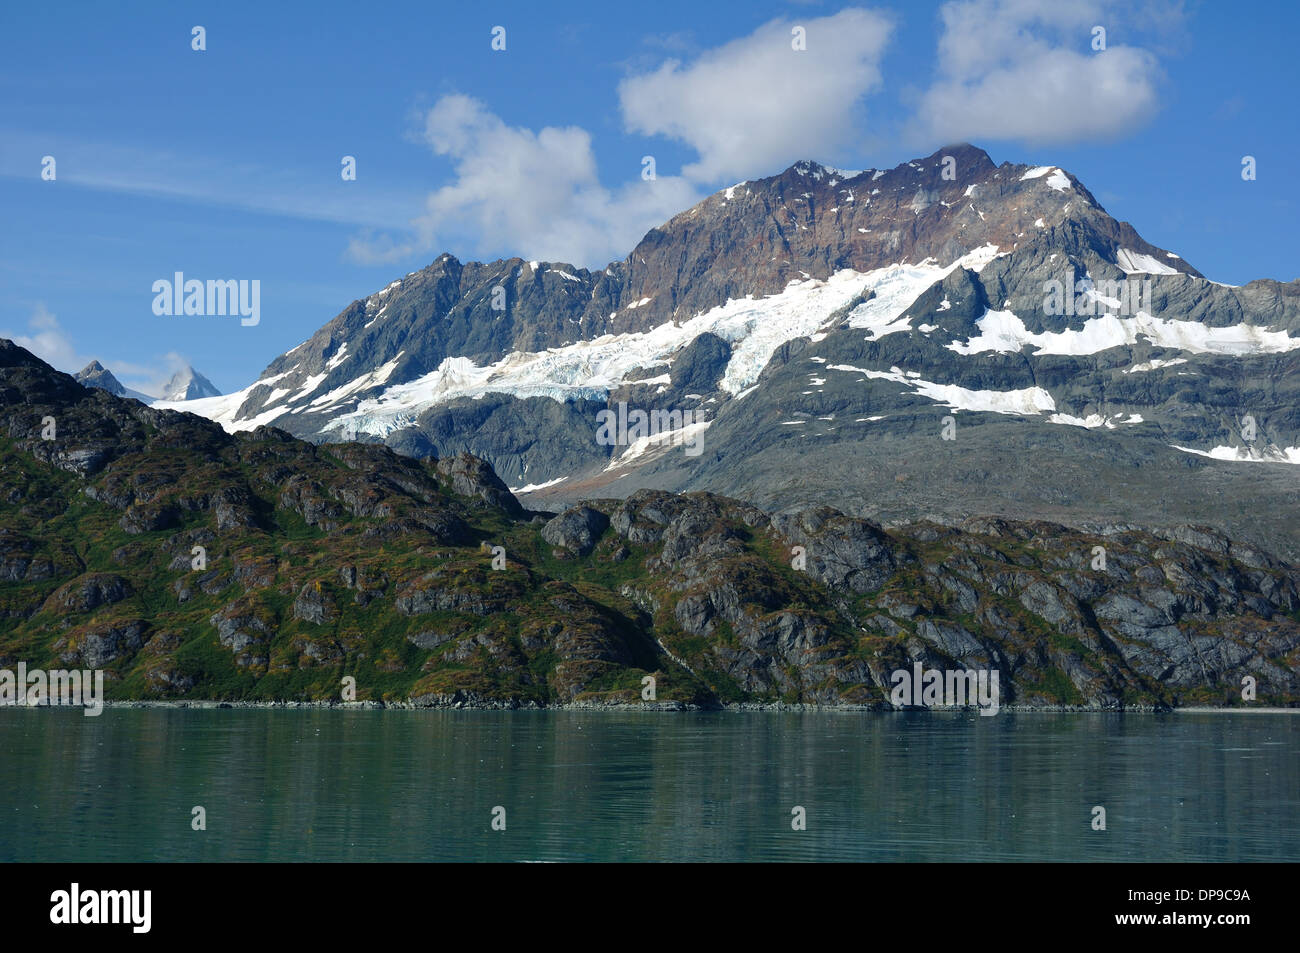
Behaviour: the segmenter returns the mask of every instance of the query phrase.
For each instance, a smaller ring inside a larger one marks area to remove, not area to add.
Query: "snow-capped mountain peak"
[[[221,392],[206,378],[191,366],[187,365],[172,376],[166,385],[161,399],[168,402],[184,401],[221,396]]]
[[[301,344],[272,361],[258,381],[230,395],[169,403],[242,431],[267,423],[314,440],[377,440],[416,456],[469,450],[486,458],[509,483],[576,493],[644,485],[745,491],[758,498],[777,476],[761,460],[816,459],[819,442],[833,464],[803,478],[806,491],[837,501],[847,488],[827,483],[839,457],[931,426],[934,413],[979,418],[986,433],[1021,422],[1051,434],[1077,430],[1121,444],[1144,439],[1162,460],[1186,461],[1185,449],[1235,445],[1223,422],[1254,413],[1263,439],[1290,448],[1297,438],[1285,429],[1295,411],[1270,416],[1262,406],[1206,405],[1236,392],[1201,388],[1203,374],[1288,380],[1278,358],[1300,357],[1300,290],[1273,281],[1233,288],[1210,281],[1177,254],[1158,247],[1107,213],[1078,178],[1056,165],[995,164],[982,149],[959,144],[887,170],[846,171],[803,160],[777,175],[728,185],[651,231],[626,258],[598,270],[522,258],[464,263],[449,253],[354,302]],[[691,418],[715,451],[684,464],[661,439],[650,453],[597,443],[594,415],[621,405]]]

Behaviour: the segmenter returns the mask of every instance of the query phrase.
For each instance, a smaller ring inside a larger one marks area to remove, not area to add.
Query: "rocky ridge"
[[[485,462],[468,455],[416,461],[374,444],[313,445],[270,427],[233,435],[209,421],[86,389],[7,340],[0,343],[0,666],[103,667],[110,699],[329,702],[340,698],[345,675],[356,679],[357,700],[397,704],[514,706],[640,704],[646,677],[654,679],[656,707],[750,704],[888,706],[891,672],[913,666],[996,670],[1005,706],[1111,708],[1300,703],[1300,573],[1269,553],[1203,526],[1154,529],[1114,524],[1086,532],[1046,522],[983,518],[946,526],[924,521],[891,528],[823,506],[776,514],[718,495],[645,490],[548,515],[523,509]],[[1258,684],[1254,702],[1242,700],[1245,678]]]

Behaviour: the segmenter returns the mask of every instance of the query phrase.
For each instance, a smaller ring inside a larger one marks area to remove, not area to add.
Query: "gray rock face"
[[[704,395],[714,393],[732,354],[730,345],[716,334],[706,332],[697,336],[678,354],[671,367],[670,378],[673,389],[682,394],[693,393]]]
[[[490,393],[479,399],[460,399],[431,407],[419,415],[413,426],[398,430],[385,437],[385,443],[399,452],[416,457],[449,458],[466,451],[494,463],[494,471],[512,487],[538,482],[535,474],[557,472],[572,473],[606,465],[611,449],[595,442],[596,414],[607,405],[602,401],[577,400],[558,402],[542,396],[519,399]]]
[[[990,656],[981,643],[968,631],[960,625],[924,620],[917,624],[916,632],[919,637],[932,645],[948,658],[970,668],[986,667],[990,660]]]
[[[128,506],[119,523],[127,533],[136,534],[156,531],[177,526],[180,521],[180,512],[173,506],[143,503]]]
[[[476,567],[471,571],[460,573],[441,569],[423,574],[412,580],[397,592],[394,603],[395,608],[404,615],[415,616],[442,611],[457,611],[479,616],[485,616],[506,610],[512,600],[518,596],[521,587],[516,579],[504,578],[507,574]]]
[[[546,523],[542,530],[542,538],[552,545],[570,550],[581,556],[587,555],[593,548],[601,535],[609,525],[609,519],[604,513],[585,506],[570,509]]]
[[[455,633],[439,632],[421,632],[408,635],[407,640],[420,649],[430,650],[438,647],[446,643],[455,637]]]
[[[234,653],[236,664],[242,667],[264,669],[269,663],[269,644],[274,635],[274,628],[246,603],[241,601],[231,604],[209,618],[209,623],[215,627],[220,643]]]
[[[66,584],[52,594],[46,604],[47,608],[64,613],[82,613],[92,611],[102,606],[118,602],[132,594],[130,584],[120,576],[103,573],[92,573]]]
[[[95,625],[72,645],[68,645],[59,656],[64,663],[92,669],[100,669],[119,659],[132,655],[144,645],[148,624],[142,620],[132,620],[124,622],[104,623]]]
[[[795,543],[805,547],[808,570],[814,577],[836,588],[846,588],[858,594],[876,590],[894,569],[896,557],[880,527],[865,520],[850,518],[827,506],[774,516],[772,526]]]
[[[505,485],[486,462],[469,454],[462,453],[452,457],[440,459],[437,464],[437,473],[449,482],[454,491],[464,496],[478,499],[517,515],[522,514],[523,509]]]
[[[326,588],[317,581],[308,583],[303,586],[295,600],[293,608],[294,618],[306,621],[318,625],[324,625],[331,621],[335,614],[333,605]]]
[[[36,540],[8,529],[0,529],[0,582],[42,581],[53,577],[58,573],[54,564],[48,557],[38,553],[39,546]]]

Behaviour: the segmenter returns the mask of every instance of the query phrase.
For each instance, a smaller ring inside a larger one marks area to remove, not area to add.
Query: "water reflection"
[[[1224,861],[1300,859],[1300,718],[1290,715],[941,714],[759,713],[660,714],[109,709],[97,719],[73,711],[8,709],[0,716],[0,860],[318,860],[709,860],[975,860]],[[191,831],[191,808],[206,808],[207,831]],[[1090,829],[1095,805],[1106,807],[1107,831]],[[490,829],[493,807],[506,808],[506,832]],[[790,829],[794,806],[807,809],[807,830]]]

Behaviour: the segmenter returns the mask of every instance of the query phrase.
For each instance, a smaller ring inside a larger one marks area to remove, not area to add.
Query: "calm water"
[[[0,709],[0,861],[751,860],[953,861],[972,860],[1300,860],[1300,715],[1166,715],[766,713],[661,714],[110,709],[93,719],[72,710]],[[207,831],[191,831],[191,808],[206,807]],[[1090,829],[1093,805],[1106,807],[1107,831]],[[807,809],[807,830],[790,829],[795,805]],[[495,806],[506,808],[506,831],[490,829]]]

